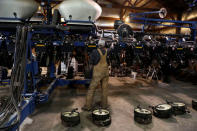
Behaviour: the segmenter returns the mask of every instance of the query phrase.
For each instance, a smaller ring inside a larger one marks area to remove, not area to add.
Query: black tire
[[[142,124],[150,124],[152,121],[152,112],[150,110],[137,108],[134,110],[134,120],[139,123]],[[146,110],[146,112],[139,112],[142,110]],[[137,111],[138,110],[140,111]]]
[[[171,104],[172,106],[172,113],[175,115],[182,115],[186,113],[187,112],[187,108],[185,104],[184,103],[180,103],[184,105],[180,106],[175,104]]]
[[[73,112],[76,114],[68,116],[64,114],[71,114],[71,112],[62,112],[61,115],[62,124],[66,126],[71,127],[78,125],[80,122],[80,114],[77,112]]]
[[[196,100],[192,100],[192,108],[196,110],[197,110],[197,101]]]
[[[105,120],[110,118],[110,112],[107,110],[103,109],[97,109],[92,112],[92,117],[93,121],[105,121]],[[104,116],[103,114],[102,116],[100,112],[99,114],[99,110],[102,112],[105,112]]]
[[[67,127],[72,127],[76,126],[80,124],[80,120],[76,121],[73,122],[69,121],[68,122],[62,121],[62,125],[66,126]]]
[[[138,117],[139,116],[134,116],[134,119],[137,123],[142,124],[148,124],[152,123],[152,116],[147,116],[146,118]]]
[[[167,109],[161,109],[161,110],[157,107],[164,105],[165,104],[160,104],[161,105],[159,105],[155,107],[154,107],[153,111],[153,115],[160,118],[166,118],[166,119],[171,117],[172,116],[172,106],[168,104],[166,104],[165,105],[169,105],[171,108]]]
[[[109,117],[109,118],[103,121],[99,121],[93,120],[94,124],[96,124],[96,125],[104,127],[105,126],[109,126],[111,123],[111,117]]]
[[[153,113],[153,115],[159,118],[165,118],[166,119],[171,117],[172,115],[172,111],[170,110],[162,111],[158,111],[154,110]]]
[[[133,31],[131,27],[132,26],[130,26],[126,24],[123,24],[119,26],[117,30],[118,35],[124,38],[130,36],[128,35],[133,35]]]
[[[147,111],[150,111],[146,114],[142,113],[136,111],[137,107],[134,111],[134,115],[140,117],[146,118],[147,117],[152,116],[152,114],[150,110]],[[145,110],[147,110],[146,108]]]

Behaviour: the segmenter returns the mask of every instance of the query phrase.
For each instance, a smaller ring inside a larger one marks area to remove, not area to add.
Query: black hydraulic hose
[[[20,101],[20,90],[22,90],[18,87],[17,89],[17,86],[23,86],[23,84],[19,85],[15,86],[17,85],[14,84],[16,84],[15,82],[16,78],[14,76],[14,78],[11,82],[11,97],[15,108],[17,112],[18,117],[17,118],[17,122],[21,121],[20,120],[20,110],[18,106]],[[21,42],[18,44],[20,44],[19,47],[25,45],[26,45],[26,39],[27,27],[23,27],[22,30]],[[24,76],[20,74],[20,71],[24,74],[25,73],[21,71],[23,70],[20,70],[20,60],[19,63],[15,63],[16,65],[14,66],[19,68],[16,70],[16,74],[12,74],[15,76],[19,76],[18,77],[19,80],[21,76]],[[21,54],[25,53],[26,55],[26,51],[23,50],[26,46],[23,48],[22,49],[21,53],[20,51]],[[21,58],[19,57],[17,58],[15,58],[15,60],[20,59],[21,61]],[[18,94],[14,94],[15,90],[17,93]],[[13,89],[13,87],[14,87],[16,86],[16,89]],[[16,47],[17,49],[17,44]],[[20,79],[19,82],[20,84]],[[16,53],[18,53],[17,51]],[[16,62],[18,62],[17,60]],[[24,78],[23,79],[24,81]]]
[[[56,25],[32,25],[31,28],[34,29],[56,29]]]
[[[0,130],[8,130],[15,126],[17,126],[20,121],[20,118],[21,116],[19,107],[18,107],[21,101],[21,91],[23,90],[24,84],[24,80],[25,76],[24,75],[26,63],[26,47],[27,33],[28,29],[27,27],[23,27],[21,33],[21,27],[18,27],[17,30],[17,37],[15,49],[15,55],[14,66],[12,71],[11,84],[10,83],[11,98],[10,102],[6,105],[6,107],[4,111],[5,112],[4,119],[5,120],[8,116],[9,115],[16,110],[17,114],[17,119],[13,125],[12,122],[10,126],[0,127]]]
[[[13,103],[15,102],[11,101],[14,99],[13,94],[13,93],[12,91],[10,99],[8,103],[3,111],[4,113],[3,117],[1,121],[1,125],[3,120],[4,124],[5,122],[5,118],[6,120],[9,114],[10,116],[10,113],[16,109],[12,108],[14,107]],[[17,32],[17,38],[18,38],[16,42],[16,44],[17,46],[20,41],[21,33],[20,27],[18,27]],[[0,127],[0,130],[6,130],[10,129],[10,128],[18,123],[19,122],[16,122],[10,126],[8,126]],[[12,90],[12,87],[9,88]],[[12,78],[14,77],[13,75]],[[15,47],[16,49],[16,46]],[[12,79],[11,80],[12,82]]]

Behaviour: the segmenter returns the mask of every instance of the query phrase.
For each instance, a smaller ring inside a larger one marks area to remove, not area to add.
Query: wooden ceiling
[[[185,0],[95,0],[103,9],[103,13],[101,17],[100,16],[99,21],[112,21],[120,19],[124,19],[130,12],[139,12],[152,11],[156,11],[163,7],[165,7],[168,11],[168,15],[167,17],[171,19],[177,19],[177,14],[179,14],[186,10],[187,8],[187,4],[183,1]],[[65,0],[53,0],[52,3],[54,4],[58,4]],[[116,16],[115,18],[114,15],[109,15],[112,13],[112,9],[115,12]],[[38,2],[44,1],[42,0],[35,0]],[[110,27],[105,27],[108,28]]]
[[[119,15],[120,19],[121,18],[125,15],[125,13],[129,11],[133,12],[148,11],[153,11],[158,10],[162,7],[163,7],[167,8],[168,12],[176,14],[183,11],[187,9],[187,4],[183,1],[185,0],[95,0],[97,3],[101,5],[101,7],[106,8],[114,8],[118,10],[118,9],[120,10]],[[52,0],[52,3],[57,4],[58,4],[64,0]],[[115,18],[111,17],[107,18],[100,18],[106,20],[107,19],[112,20]],[[43,0],[35,0],[40,3]]]

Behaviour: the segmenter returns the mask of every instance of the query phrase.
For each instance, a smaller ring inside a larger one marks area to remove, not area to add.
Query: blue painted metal
[[[50,96],[50,95],[57,86],[62,86],[76,84],[83,84],[88,85],[90,82],[90,80],[69,80],[55,79],[44,93],[41,93],[37,92],[36,85],[38,81],[35,77],[35,76],[38,72],[38,62],[33,60],[31,50],[33,44],[34,44],[31,40],[33,34],[36,33],[44,33],[48,34],[51,33],[51,34],[56,32],[52,30],[49,31],[49,32],[46,30],[35,31],[29,31],[27,37],[27,47],[28,47],[26,52],[28,53],[29,50],[30,54],[31,54],[30,59],[31,57],[30,62],[28,59],[28,63],[26,66],[26,70],[25,74],[30,73],[31,71],[33,82],[34,93],[27,93],[28,87],[28,83],[27,79],[23,80],[27,82],[25,82],[24,90],[22,95],[28,98],[28,101],[24,100],[25,104],[22,106],[21,107],[21,119],[19,125],[23,122],[26,117],[30,115],[34,111],[36,104],[39,104],[47,102]],[[50,77],[54,78],[55,77],[54,73],[55,71],[55,67],[53,63],[51,66],[51,72]],[[14,116],[16,117],[12,117],[12,118],[7,125],[9,125],[18,117]],[[16,131],[16,130],[18,127],[18,125],[11,129],[11,131]],[[84,46],[84,45],[83,41],[82,43],[79,43],[75,46]]]
[[[71,85],[86,85],[90,84],[91,80],[69,80],[61,79],[57,79],[57,84],[56,82],[57,86]]]
[[[140,24],[144,25],[142,27],[142,32],[144,32],[144,28],[146,25],[153,26],[163,26],[179,28],[189,28],[191,31],[192,32],[191,35],[192,40],[195,41],[195,38],[197,34],[197,22],[195,21],[184,21],[174,20],[158,19],[150,18],[146,18],[146,15],[152,13],[156,13],[154,12],[145,12],[143,13],[130,13],[130,22],[133,23]],[[164,23],[170,23],[173,25],[165,24],[161,24]],[[157,23],[152,23],[154,22],[159,22]],[[180,25],[175,25],[178,24]]]
[[[0,88],[3,88],[7,86],[8,85],[10,85],[10,80],[8,79],[9,80],[4,80],[0,81]]]
[[[0,17],[0,20],[18,20],[22,21],[24,19],[16,18],[10,18],[4,17]]]
[[[73,23],[87,23],[94,24],[94,22],[90,20],[88,21],[75,20],[65,20],[65,23],[70,23],[68,22]]]
[[[2,41],[1,39],[0,42],[0,46],[1,48]]]
[[[44,93],[37,92],[37,88],[36,87],[39,81],[39,79],[35,78],[35,76],[38,72],[38,62],[33,59],[32,52],[32,46],[36,43],[33,43],[31,39],[32,39],[33,34],[39,33],[40,34],[53,34],[58,33],[61,37],[62,35],[62,40],[63,42],[64,35],[68,35],[72,33],[65,31],[61,31],[57,32],[56,30],[50,29],[43,29],[35,30],[37,29],[34,30],[29,30],[28,34],[27,35],[27,40],[26,45],[27,43],[27,48],[26,53],[30,52],[30,59],[26,60],[28,64],[26,66],[25,76],[30,72],[33,82],[33,87],[34,91],[32,93],[28,93],[28,82],[31,82],[25,77],[24,82],[25,80],[25,83],[23,93],[21,94],[24,98],[24,99],[20,106],[21,112],[21,118],[19,123],[20,124],[15,126],[9,131],[16,131],[21,123],[25,120],[25,118],[34,112],[36,104],[43,103],[48,101],[50,95],[57,86],[61,86],[77,84],[89,85],[90,84],[90,80],[71,80],[55,79]],[[7,122],[7,126],[11,125],[13,121],[17,119],[17,114],[14,114],[10,119],[8,123]],[[51,64],[51,72],[50,77],[55,78],[55,68],[54,64]],[[91,21],[75,21],[71,20],[66,22],[83,23],[88,23],[95,24]],[[13,34],[13,32],[5,31],[0,31],[0,33],[2,33],[8,37],[12,34]],[[0,19],[5,20],[20,20],[22,19],[12,18],[0,18]],[[2,85],[7,85],[11,84],[9,80],[2,81]],[[75,44],[77,45],[75,46],[85,46],[84,42],[79,42]],[[92,35],[96,35],[96,31],[94,28],[91,33]],[[55,43],[59,44],[63,44],[62,43],[61,41],[55,41]],[[83,36],[83,40],[89,35],[85,34]],[[52,0],[48,0],[49,3]]]
[[[56,87],[68,85],[76,85],[78,84],[89,85],[91,80],[71,80],[59,79],[55,79],[44,93],[37,93],[39,92],[31,93],[27,93],[23,94],[24,98],[25,98],[21,105],[21,119],[18,125],[12,128],[10,131],[16,131],[16,130],[18,127],[25,119],[27,117],[34,112],[36,105],[37,104],[41,104],[47,102],[50,96],[50,95]],[[18,115],[14,114],[9,121],[9,123],[7,123],[7,126],[12,124],[13,121],[16,120],[17,116]]]
[[[126,43],[122,42],[118,43],[121,45],[119,46],[125,48],[126,47]]]
[[[84,42],[76,41],[78,42],[74,42],[74,46],[79,47],[84,47],[85,45],[85,43]]]
[[[18,129],[20,124],[22,124],[22,123],[25,119],[25,118],[34,112],[36,104],[35,101],[35,97],[34,97],[30,96],[32,97],[26,98],[25,99],[22,103],[21,110],[21,114],[20,112],[21,117],[19,118],[21,118],[19,123],[11,129],[8,131],[16,131]],[[11,125],[17,118],[17,114],[13,114],[10,119],[8,123],[5,125],[7,126]]]
[[[172,23],[187,24],[192,24],[197,23],[196,21],[186,21],[172,20],[161,19],[149,18],[141,17],[137,17],[137,15],[133,14],[132,12],[130,15],[131,20],[141,20],[148,21],[163,22]]]
[[[160,11],[151,11],[153,12],[148,12],[136,13],[133,15],[139,16],[143,16],[151,14],[160,13]]]
[[[197,0],[192,0],[194,1],[191,0],[190,4],[189,2],[189,7],[192,8],[196,6],[197,4]]]
[[[55,78],[55,64],[53,63],[51,63],[50,70],[50,78]]]

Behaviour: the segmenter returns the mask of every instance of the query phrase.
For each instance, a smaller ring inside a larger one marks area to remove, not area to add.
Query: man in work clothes
[[[96,89],[99,84],[100,83],[101,83],[102,91],[102,100],[101,105],[103,109],[107,108],[108,104],[108,99],[107,101],[108,93],[108,87],[109,73],[107,61],[107,56],[108,52],[106,48],[105,47],[105,42],[104,40],[100,40],[98,44],[99,48],[97,50],[93,50],[90,57],[90,63],[94,65],[93,70],[93,77],[91,82],[89,88],[86,98],[86,103],[84,107],[82,107],[83,110],[90,111],[92,108],[93,99],[94,95]]]

